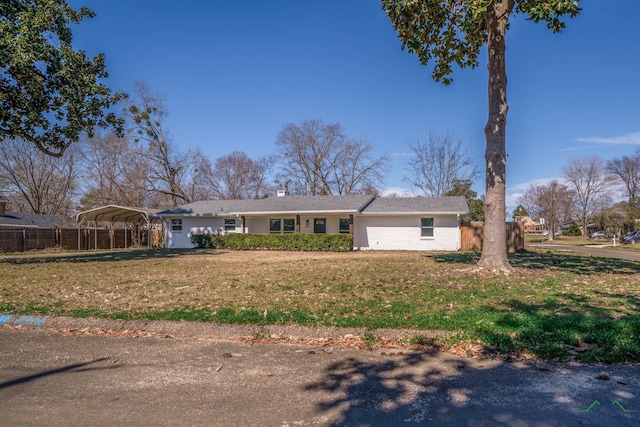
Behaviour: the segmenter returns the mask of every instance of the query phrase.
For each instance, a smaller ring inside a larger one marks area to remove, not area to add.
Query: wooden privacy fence
[[[484,222],[471,222],[470,224],[462,225],[461,228],[461,250],[474,250],[481,251],[484,237]],[[507,251],[510,253],[516,252],[524,249],[524,224],[519,222],[505,222],[507,238]]]
[[[130,229],[118,229],[114,230],[104,229],[27,229],[0,229],[0,252],[20,252],[56,248],[71,250],[91,250],[124,248],[135,246],[147,246],[147,232],[139,233]],[[152,243],[154,247],[158,246],[162,240],[160,234],[160,230],[152,230]]]

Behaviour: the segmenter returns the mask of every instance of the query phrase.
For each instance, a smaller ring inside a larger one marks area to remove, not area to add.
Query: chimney
[[[278,190],[277,193],[277,197],[285,197],[286,195],[286,191],[284,190]]]
[[[6,214],[6,201],[0,200],[0,216],[5,216]]]

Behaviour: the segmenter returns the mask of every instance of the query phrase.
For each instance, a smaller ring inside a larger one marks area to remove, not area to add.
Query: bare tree
[[[544,218],[549,225],[550,233],[550,239],[552,239],[554,232],[562,223],[567,222],[572,218],[574,192],[567,186],[558,182],[556,179],[547,184],[535,185],[531,184],[523,196],[519,198],[520,207],[531,215],[538,218]]]
[[[63,157],[53,157],[40,150],[31,142],[21,139],[7,139],[2,142],[2,149],[0,153],[0,178],[9,206],[20,212],[29,213],[70,216],[73,212],[75,192],[77,187],[77,150],[75,146],[69,147]]]
[[[149,206],[148,192],[144,186],[144,177],[138,172],[145,169],[140,165],[146,161],[132,147],[128,137],[119,137],[112,133],[104,135],[97,134],[92,137],[82,141],[83,175],[83,183],[81,205],[84,210],[108,204],[143,207]]]
[[[369,194],[377,192],[377,187],[379,183],[383,182],[385,174],[388,170],[388,160],[387,156],[375,157],[372,155],[374,147],[362,139],[347,139],[338,154],[336,152],[336,159],[334,163],[333,176],[333,183],[336,193],[342,195],[346,194],[363,193]]]
[[[588,225],[589,217],[605,206],[609,204],[610,200],[610,194],[612,190],[613,178],[607,172],[604,162],[600,157],[592,157],[577,159],[571,159],[567,165],[563,169],[565,177],[568,182],[570,187],[575,193],[575,202],[579,212],[582,225],[582,233],[586,236]]]
[[[307,120],[298,125],[290,124],[285,126],[276,139],[279,162],[283,176],[287,177],[285,184],[302,187],[305,194],[314,195],[349,194],[358,193],[381,183],[388,166],[388,160],[386,156],[377,157],[373,155],[373,146],[360,139],[346,137],[340,124],[326,124],[318,120]]]
[[[144,177],[146,189],[156,194],[152,205],[159,207],[175,206],[192,201],[189,190],[193,188],[191,180],[194,175],[194,169],[198,163],[192,160],[198,157],[198,153],[180,151],[171,140],[164,123],[168,113],[162,97],[151,93],[148,87],[143,83],[137,83],[136,88],[137,100],[130,104],[127,109],[131,135],[142,145],[138,149],[138,155],[148,161],[139,165],[138,172]]]
[[[206,161],[201,164],[199,174],[202,186],[209,191],[215,199],[253,199],[263,197],[269,193],[271,189],[267,182],[267,175],[270,168],[270,160],[265,157],[255,160],[251,159],[247,154],[241,151],[235,151],[216,160],[213,166]]]
[[[461,138],[456,137],[454,133],[450,132],[443,135],[437,135],[430,132],[428,142],[419,141],[410,146],[412,157],[407,163],[407,170],[410,175],[404,177],[404,181],[421,191],[425,196],[442,196],[453,189],[456,182],[465,181],[473,182],[479,178],[480,172],[475,160],[471,157]]]
[[[623,156],[620,158],[615,158],[607,162],[607,170],[619,180],[624,186],[628,196],[629,204],[632,208],[637,206],[637,201],[640,191],[640,149],[637,149],[633,156]]]

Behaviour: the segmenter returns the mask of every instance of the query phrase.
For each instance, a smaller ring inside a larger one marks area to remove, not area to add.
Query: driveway
[[[2,425],[55,426],[81,425],[180,426],[202,425],[221,426],[402,426],[423,425],[446,426],[636,426],[640,424],[640,366],[549,364],[527,361],[463,358],[446,353],[412,349],[388,349],[372,351],[307,345],[242,343],[212,337],[216,332],[216,325],[175,323],[180,333],[164,335],[168,323],[147,322],[144,329],[134,333],[133,324],[123,323],[118,330],[97,334],[79,324],[80,319],[63,319],[58,328],[38,327],[0,325],[0,410]]]

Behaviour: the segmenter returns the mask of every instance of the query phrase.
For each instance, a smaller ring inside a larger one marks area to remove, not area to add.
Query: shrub
[[[191,243],[197,248],[220,248],[225,247],[225,236],[217,234],[195,234],[191,236]]]
[[[349,251],[352,247],[352,236],[349,234],[319,234],[303,233],[281,234],[242,234],[238,233],[225,236],[225,247],[229,249],[242,250],[281,250],[304,251]]]
[[[568,229],[563,231],[563,235],[568,236],[581,236],[582,232],[580,228],[575,221],[572,221],[568,228]]]

